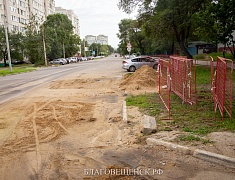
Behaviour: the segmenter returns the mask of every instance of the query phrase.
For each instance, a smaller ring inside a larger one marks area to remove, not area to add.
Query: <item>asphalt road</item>
[[[39,68],[35,71],[32,72],[13,75],[6,76],[4,77],[0,77],[0,104],[29,91],[39,86],[53,81],[64,77],[74,73],[81,74],[87,71],[91,71],[95,69],[105,65],[105,66],[109,67],[111,66],[107,64],[109,61],[110,57],[108,57],[103,59],[86,61],[77,63],[64,65],[55,67],[57,66],[51,67],[53,66],[43,68]]]
[[[121,116],[116,111],[118,105],[112,98],[117,96],[118,90],[109,89],[105,91],[97,89],[97,93],[93,92],[95,88],[83,96],[77,96],[76,103],[61,101],[64,106],[72,112],[77,108],[81,108],[85,100],[94,98],[94,102],[100,111],[91,115],[91,117],[97,117],[96,121],[86,121],[82,119],[64,130],[65,124],[70,118],[70,114],[64,114],[63,118],[59,118],[61,107],[47,101],[50,97],[45,98],[46,102],[42,101],[32,102],[27,113],[20,116],[21,109],[13,111],[10,116],[7,110],[0,118],[0,131],[9,131],[2,136],[8,137],[12,136],[13,139],[9,139],[5,145],[0,147],[0,159],[1,163],[0,167],[0,179],[38,179],[36,165],[42,165],[39,172],[43,179],[83,179],[77,177],[89,175],[93,176],[92,172],[98,175],[96,170],[101,170],[105,167],[113,169],[123,167],[128,167],[132,170],[144,169],[143,176],[136,176],[136,179],[154,179],[150,171],[155,172],[155,179],[166,180],[170,179],[179,180],[223,179],[230,180],[234,179],[234,170],[198,159],[188,154],[184,154],[171,149],[160,146],[147,145],[143,142],[136,143],[130,143],[128,139],[135,136],[141,140],[136,131],[137,125],[135,118],[136,114],[129,114],[131,118],[130,123],[124,125],[114,117]],[[0,104],[9,100],[53,81],[71,76],[75,78],[85,73],[87,74],[98,71],[103,71],[109,86],[112,79],[127,72],[121,69],[121,58],[108,57],[103,59],[56,67],[40,68],[34,72],[8,76],[0,78]],[[55,130],[54,125],[59,128],[58,133],[66,133],[57,139],[53,140]],[[89,89],[78,89],[74,92],[83,93],[89,91]],[[48,141],[40,142],[37,134],[41,133],[41,137]],[[63,128],[57,124],[62,124],[59,120],[63,122]],[[25,110],[27,100],[22,108]],[[108,166],[116,164],[121,166]],[[112,75],[111,79],[106,77]],[[97,73],[92,73],[95,77]],[[71,115],[71,120],[75,118]],[[90,115],[89,111],[85,114]],[[55,104],[60,101],[54,101]],[[48,132],[48,136],[44,135]],[[18,128],[15,127],[17,123]],[[14,122],[15,124],[9,125]]]

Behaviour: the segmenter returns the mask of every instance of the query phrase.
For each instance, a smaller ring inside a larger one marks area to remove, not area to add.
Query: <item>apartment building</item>
[[[71,10],[64,9],[60,7],[55,7],[55,13],[58,13],[62,14],[67,15],[70,20],[72,21],[72,25],[74,26],[74,33],[78,35],[79,37],[80,35],[80,31],[79,20],[77,16],[74,12],[75,11]]]
[[[95,36],[91,35],[87,35],[86,37],[85,35],[85,39],[89,45],[94,44],[92,43],[97,43],[103,45],[108,45],[108,36],[102,35]]]
[[[3,25],[6,20],[9,31],[13,31],[24,32],[25,30],[25,24],[27,24],[32,16],[35,16],[35,19],[40,23],[41,23],[45,20],[47,15],[54,14],[55,12],[55,0],[0,0],[0,25]]]
[[[102,45],[108,45],[108,36],[102,35],[98,35],[97,38],[97,43],[98,43]]]
[[[85,41],[87,41],[88,45],[90,45],[94,43],[97,43],[96,38],[96,36],[90,35],[86,35],[85,37]]]

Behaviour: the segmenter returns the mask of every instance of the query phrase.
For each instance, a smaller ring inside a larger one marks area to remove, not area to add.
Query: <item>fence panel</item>
[[[211,89],[213,101],[215,102],[215,74],[214,65],[214,61],[212,57],[210,57],[210,61],[211,75]]]
[[[172,56],[170,57],[171,61],[171,76],[172,82],[171,91],[173,92],[182,99],[184,103],[188,103],[192,105],[192,104],[196,104],[196,65],[195,61],[191,59],[187,59],[182,57],[178,57]]]
[[[222,121],[224,121],[224,114],[226,111],[230,118],[230,121],[232,121],[232,96],[233,76],[233,62],[232,60],[224,59],[226,58],[217,57],[216,68],[215,86],[214,99],[214,108],[215,114],[216,116],[216,112],[217,108],[218,108],[222,117]]]
[[[158,92],[161,99],[165,106],[168,111],[168,117],[170,120],[170,91],[171,87],[170,69],[170,62],[162,59],[159,59],[158,72]]]

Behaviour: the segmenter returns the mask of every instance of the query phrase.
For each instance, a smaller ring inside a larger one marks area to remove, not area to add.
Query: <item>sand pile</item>
[[[158,80],[158,73],[153,68],[146,65],[136,71],[131,75],[127,74],[121,82],[120,84],[120,88],[124,90],[142,90],[148,88],[157,88]]]

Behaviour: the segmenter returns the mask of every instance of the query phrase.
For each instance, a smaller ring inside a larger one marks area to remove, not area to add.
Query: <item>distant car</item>
[[[24,64],[26,62],[22,60],[13,59],[12,58],[11,63],[16,65],[17,64]]]
[[[87,59],[90,60],[94,60],[94,57],[92,56],[88,56]]]
[[[68,57],[70,58],[66,58],[69,62],[70,63],[74,63],[78,62],[78,61],[77,57]]]
[[[67,64],[67,60],[63,58],[58,58],[60,59],[55,59],[49,62],[51,64],[58,64],[63,65]]]
[[[132,59],[127,59],[123,60],[122,66],[124,70],[125,69],[130,72],[136,72],[134,71],[140,68],[145,65],[147,65],[155,69],[159,68],[158,67],[158,59],[155,59],[151,57],[147,56],[137,56],[139,57],[130,58]]]
[[[88,60],[87,57],[82,57],[82,61],[87,61]]]

